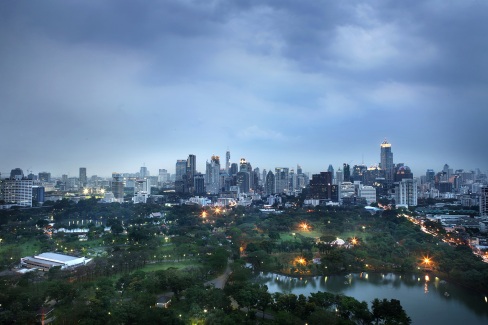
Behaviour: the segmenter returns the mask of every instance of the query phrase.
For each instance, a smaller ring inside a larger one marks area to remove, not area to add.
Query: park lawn
[[[192,266],[198,266],[200,265],[198,261],[193,260],[189,261],[169,262],[165,262],[150,264],[146,264],[143,268],[139,269],[145,272],[152,272],[160,270],[166,270],[172,267],[174,268],[181,269]]]
[[[293,233],[298,234],[299,234],[305,237],[314,238],[316,238],[322,236],[322,233],[318,231],[314,230],[308,231],[298,231],[298,230]],[[295,238],[292,234],[291,232],[283,232],[281,233],[280,234],[280,239],[283,241],[291,241],[295,240]]]
[[[0,245],[0,253],[2,253],[14,248],[20,249],[20,252],[21,256],[31,256],[40,253],[40,243],[35,239],[29,239],[29,240],[16,244],[4,244]]]

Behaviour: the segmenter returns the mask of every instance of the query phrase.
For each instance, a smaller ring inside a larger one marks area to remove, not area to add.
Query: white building
[[[84,257],[76,257],[55,253],[44,253],[34,256],[21,258],[21,266],[28,268],[35,268],[40,269],[47,272],[50,268],[58,266],[62,269],[68,268],[72,268],[87,264],[92,259],[87,259]]]
[[[24,179],[20,177],[16,177],[15,179],[5,179],[1,181],[1,186],[0,191],[2,199],[8,204],[12,204],[17,206],[30,207],[32,206],[32,193],[33,181],[28,179]]]
[[[365,199],[368,205],[374,202],[376,202],[376,189],[372,186],[366,186],[360,185],[359,188],[358,192],[358,196]]]
[[[350,182],[341,182],[339,186],[339,201],[343,201],[341,200],[346,197],[351,197],[355,195],[356,193],[355,186],[356,185]]]
[[[418,193],[417,184],[417,179],[402,179],[402,181],[395,184],[395,195],[396,205],[417,206]]]

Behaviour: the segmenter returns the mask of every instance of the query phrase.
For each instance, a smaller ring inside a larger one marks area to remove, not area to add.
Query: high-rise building
[[[484,186],[480,188],[480,199],[479,203],[480,211],[480,216],[483,217],[488,217],[488,186]]]
[[[238,171],[238,164],[236,163],[232,163],[230,169],[230,173],[228,174],[232,175],[236,175]]]
[[[195,193],[194,182],[194,177],[196,173],[196,156],[192,154],[191,153],[188,157],[186,167],[186,175],[187,187],[185,191],[186,192],[193,193],[191,194]]]
[[[339,184],[343,182],[344,180],[344,176],[343,171],[339,168],[336,173],[336,183]]]
[[[149,176],[149,171],[148,173],[147,167],[143,166],[144,167],[140,167],[140,171],[139,175],[141,179],[143,179]]]
[[[12,169],[10,173],[10,179],[20,179],[24,178],[24,174],[22,169],[20,168],[14,168],[16,169]]]
[[[280,167],[276,167],[275,170],[275,193],[279,194],[283,193],[288,192],[289,188],[289,168]]]
[[[435,179],[435,173],[433,169],[427,169],[426,174],[426,182],[429,183],[434,183]]]
[[[50,182],[51,180],[51,173],[47,172],[40,172],[39,174],[38,172],[38,177],[39,181],[44,182]]]
[[[334,198],[333,192],[332,175],[330,172],[322,172],[319,174],[313,174],[310,183],[310,197],[314,199],[329,200],[333,200]],[[334,190],[337,191],[337,185]]]
[[[38,203],[43,203],[45,200],[45,190],[44,186],[32,186],[32,200],[37,202]]]
[[[266,196],[267,195],[271,195],[275,193],[275,177],[272,171],[271,170],[267,173],[265,181],[265,188],[264,188]]]
[[[210,162],[207,161],[206,166],[206,191],[211,194],[219,194],[220,192],[220,163],[219,156],[212,156]]]
[[[343,166],[343,181],[348,182],[350,182],[351,176],[350,169],[350,165],[346,163],[344,163]]]
[[[23,172],[22,175],[18,174],[14,174],[13,178],[2,180],[0,190],[1,196],[6,204],[11,204],[19,206],[28,207],[32,207],[32,193],[33,181],[23,177]]]
[[[328,169],[327,171],[331,173],[333,178],[334,178],[335,174],[334,173],[334,169],[332,165],[333,164],[329,164]]]
[[[167,182],[169,182],[170,178],[170,176],[167,170],[165,169],[159,169],[158,178],[158,183],[162,184],[161,185]]]
[[[121,201],[124,197],[124,180],[121,174],[117,173],[112,173],[112,192],[114,196],[114,198]]]
[[[417,185],[417,179],[403,179],[399,182],[395,183],[395,195],[396,205],[418,206],[417,205],[418,192]]]
[[[226,152],[226,159],[225,170],[228,175],[230,172],[230,152],[228,149]]]
[[[192,189],[193,187],[193,191],[192,193],[196,195],[204,195],[205,193],[205,178],[203,174],[199,173],[195,173],[193,176],[193,184]]]
[[[86,187],[87,185],[87,173],[86,168],[82,167],[80,167],[79,170],[79,177],[80,187]]]
[[[391,150],[391,144],[387,142],[386,138],[380,146],[381,150],[380,155],[380,168],[384,170],[385,170],[385,178],[387,183],[390,188],[393,183],[394,179],[394,171],[393,154]]]
[[[250,174],[246,171],[239,171],[236,176],[236,185],[238,186],[240,194],[241,193],[249,193],[250,191]]]
[[[179,181],[183,180],[183,176],[186,175],[186,169],[187,161],[185,160],[177,160],[176,164],[175,173],[175,181]]]

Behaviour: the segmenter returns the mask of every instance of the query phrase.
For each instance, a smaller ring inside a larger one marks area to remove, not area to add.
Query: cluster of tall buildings
[[[138,173],[113,173],[110,179],[99,178],[95,175],[88,178],[86,168],[80,167],[78,177],[69,177],[63,174],[61,178],[53,178],[49,172],[25,175],[20,168],[13,169],[8,177],[1,180],[0,197],[4,205],[31,206],[33,201],[43,202],[47,192],[60,191],[77,191],[86,195],[102,192],[107,200],[122,202],[131,196],[134,203],[145,202],[151,195],[154,189],[166,189],[195,196],[213,195],[223,198],[236,197],[241,195],[267,197],[281,194],[298,195],[306,188],[306,200],[311,204],[320,204],[324,202],[335,202],[339,204],[369,204],[381,198],[393,199],[397,205],[416,206],[419,198],[461,198],[465,205],[480,205],[480,209],[486,209],[486,202],[481,199],[486,193],[487,177],[479,171],[452,170],[447,164],[439,172],[429,169],[426,174],[415,177],[409,167],[402,163],[395,163],[391,144],[385,140],[380,145],[380,160],[378,165],[370,166],[359,164],[351,166],[346,162],[335,171],[333,166],[329,165],[326,171],[311,175],[304,173],[299,164],[296,169],[285,167],[276,167],[272,170],[253,168],[250,162],[243,158],[236,162],[232,163],[229,149],[225,155],[225,162],[221,161],[220,156],[213,155],[206,161],[204,173],[197,170],[197,156],[190,153],[187,158],[176,160],[174,175],[164,169],[159,169],[157,176],[151,176],[147,167],[141,167]]]

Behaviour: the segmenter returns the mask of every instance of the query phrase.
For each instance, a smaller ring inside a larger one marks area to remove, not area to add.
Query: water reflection
[[[488,324],[488,297],[473,292],[449,283],[438,278],[427,275],[420,276],[412,275],[398,275],[390,273],[380,274],[363,272],[358,274],[349,274],[345,276],[322,276],[303,278],[295,278],[269,273],[261,273],[255,281],[267,285],[270,292],[278,292],[308,295],[312,292],[323,291],[334,293],[341,293],[369,303],[375,298],[399,299],[407,312],[412,319],[414,324],[451,324],[458,323],[481,324]]]

